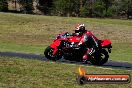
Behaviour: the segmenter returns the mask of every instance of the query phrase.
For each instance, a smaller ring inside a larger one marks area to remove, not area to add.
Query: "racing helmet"
[[[75,28],[75,33],[78,35],[82,34],[86,31],[85,28],[84,24],[78,24],[75,26],[76,30]]]

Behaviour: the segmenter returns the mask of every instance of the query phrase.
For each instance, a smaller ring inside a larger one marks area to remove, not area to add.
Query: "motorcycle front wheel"
[[[53,50],[55,50],[51,47],[49,46],[45,49],[44,54],[47,59],[55,61],[61,59],[62,57],[61,52],[58,50],[56,55],[53,55]]]

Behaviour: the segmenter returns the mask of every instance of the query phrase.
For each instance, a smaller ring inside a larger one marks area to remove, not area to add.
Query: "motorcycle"
[[[61,59],[63,57],[65,59],[78,61],[82,61],[82,58],[83,56],[89,48],[87,47],[89,46],[85,45],[81,47],[75,47],[76,43],[79,43],[80,41],[78,37],[79,36],[74,35],[70,35],[67,31],[66,33],[62,33],[57,35],[56,38],[57,39],[54,39],[52,44],[45,49],[44,54],[47,59],[55,61]],[[89,61],[94,65],[102,65],[107,62],[109,57],[109,53],[111,53],[111,47],[112,49],[111,41],[107,39],[105,40],[99,40],[98,45],[99,43],[99,48],[98,48],[94,51],[96,52],[91,55],[90,54],[90,58]],[[72,37],[69,37],[70,36]]]

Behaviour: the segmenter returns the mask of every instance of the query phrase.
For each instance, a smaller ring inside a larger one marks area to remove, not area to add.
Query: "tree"
[[[74,15],[74,16],[78,14],[79,14],[79,10],[80,6],[79,8],[80,4],[79,6],[79,0],[55,0],[54,3],[54,5],[55,9],[54,9],[56,14],[58,15],[65,16],[70,16]]]
[[[21,12],[28,13],[32,13],[33,7],[33,0],[17,0],[18,3],[22,6],[21,10],[23,11]]]
[[[110,6],[112,6],[112,4],[113,0],[102,0],[104,4],[106,12],[106,14]]]
[[[98,0],[100,1],[96,1],[94,5],[94,7],[93,10],[94,8],[93,12],[95,17],[104,17],[105,15],[105,5],[102,1]]]
[[[82,10],[80,10],[81,16],[86,17],[104,17],[104,9],[105,11],[104,2],[103,4],[102,0],[83,0],[83,3],[81,7],[83,8],[79,8]]]
[[[48,14],[50,14],[51,9],[53,5],[53,0],[38,0],[38,4],[39,4],[37,7],[40,11],[47,15]]]
[[[132,17],[132,0],[129,0],[128,2],[128,6],[127,15],[128,20],[131,15]]]
[[[87,16],[93,17],[93,11],[94,1],[92,0],[81,0],[80,3],[80,16],[85,17],[89,17]]]
[[[4,12],[8,11],[8,4],[7,0],[0,0],[0,11],[4,11]]]
[[[125,16],[126,15],[129,20],[130,15],[131,17],[132,15],[132,0],[118,0],[117,5],[118,5],[117,10],[118,8],[118,14],[123,16],[124,15]]]

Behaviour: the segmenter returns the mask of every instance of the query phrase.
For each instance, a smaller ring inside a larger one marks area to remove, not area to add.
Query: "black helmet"
[[[84,33],[86,31],[85,28],[84,24],[79,24],[74,28],[76,28],[75,31],[75,33],[79,35],[80,34]]]

